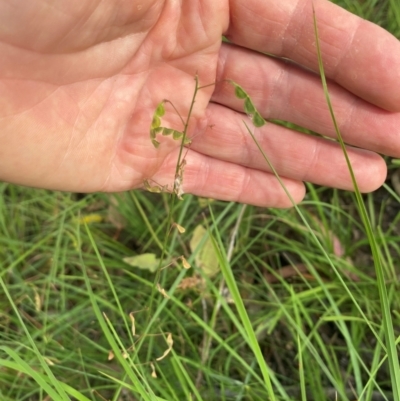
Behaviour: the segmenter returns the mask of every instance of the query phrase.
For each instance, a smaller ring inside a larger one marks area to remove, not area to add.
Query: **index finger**
[[[225,36],[234,43],[254,50],[288,58],[309,69],[318,72],[318,65],[312,6],[314,5],[325,72],[328,77],[358,96],[387,110],[400,111],[400,93],[398,86],[400,79],[400,43],[395,37],[380,27],[348,12],[327,0],[290,0],[280,1],[272,0],[230,0],[230,24]]]

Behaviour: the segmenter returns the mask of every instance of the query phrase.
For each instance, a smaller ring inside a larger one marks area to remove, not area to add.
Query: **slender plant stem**
[[[173,212],[175,205],[178,191],[177,178],[179,176],[182,165],[182,158],[185,141],[187,136],[187,132],[195,101],[199,89],[198,82],[198,77],[196,74],[195,79],[195,87],[186,121],[181,118],[182,122],[184,123],[183,136],[180,145],[177,163],[176,165],[174,185],[171,197],[167,219],[167,226],[162,248],[162,250],[151,294],[148,308],[146,326],[146,331],[148,331],[148,327],[151,316],[156,289],[156,285],[159,280],[163,262],[168,250],[166,250],[170,233],[173,226]],[[175,111],[179,114],[175,107],[172,105]]]

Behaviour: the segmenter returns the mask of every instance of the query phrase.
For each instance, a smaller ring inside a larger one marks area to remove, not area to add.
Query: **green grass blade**
[[[320,47],[316,15],[313,9],[313,16],[317,50],[319,69],[324,92],[330,113],[338,139],[348,166],[354,189],[361,218],[363,222],[367,235],[373,257],[383,317],[383,321],[389,365],[393,390],[394,401],[400,401],[400,368],[394,333],[390,307],[381,260],[381,256],[371,223],[355,177],[339,127],[336,120],[329,94],[328,87],[323,65],[322,55]]]
[[[94,313],[107,340],[111,347],[115,357],[121,365],[133,384],[136,390],[142,397],[144,401],[154,401],[155,396],[152,392],[150,387],[146,385],[146,381],[141,377],[139,372],[129,357],[125,359],[122,354],[121,350],[126,351],[120,341],[117,344],[116,338],[119,339],[115,332],[106,321],[103,314],[100,309],[96,298],[93,292],[88,275],[87,276],[86,268],[81,255],[81,263],[83,276]],[[80,240],[79,230],[77,231],[79,244]]]
[[[42,389],[55,401],[63,400],[54,388],[47,383],[47,381],[42,374],[38,372],[29,365],[10,348],[1,346],[0,348],[10,356],[14,361],[14,362],[4,360],[0,360],[0,365],[17,371],[25,374],[31,377],[40,387]],[[68,397],[63,399],[68,400]]]
[[[18,319],[20,324],[23,329],[40,364],[42,368],[49,378],[54,387],[58,394],[58,400],[69,401],[68,397],[64,390],[61,386],[58,380],[54,375],[38,348],[30,333],[23,320],[2,278],[0,276],[0,284],[10,303]],[[12,353],[14,360],[17,356],[19,361],[24,362],[18,356],[15,352],[8,348],[7,348],[9,355],[11,351]]]
[[[212,241],[214,249],[217,254],[223,276],[233,299],[247,336],[245,339],[252,350],[256,358],[264,380],[264,383],[268,392],[269,397],[271,401],[275,401],[276,399],[274,391],[272,387],[271,378],[272,373],[267,364],[263,355],[257,339],[257,337],[243,302],[241,295],[231,268],[227,261],[222,242],[219,236],[217,236],[217,241],[210,232],[210,238]],[[209,208],[213,223],[215,224],[215,219],[211,207]]]

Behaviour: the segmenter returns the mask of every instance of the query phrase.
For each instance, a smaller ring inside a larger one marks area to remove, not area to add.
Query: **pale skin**
[[[310,71],[318,71],[311,0],[189,0],[107,0],[70,0],[66,2],[37,1],[21,3],[15,0],[0,0],[0,180],[42,188],[84,192],[101,191],[114,192],[143,187],[144,180],[172,187],[180,144],[167,137],[156,150],[150,141],[149,130],[152,114],[161,99],[170,99],[185,119],[189,108],[197,74],[201,85],[218,83],[199,91],[189,129],[192,143],[187,154],[182,186],[185,193],[264,206],[287,207],[290,202],[260,154],[243,125],[242,102],[235,98],[233,89],[225,80],[233,80],[246,89],[264,118],[287,120],[335,139],[335,135],[318,76]],[[379,188],[386,176],[386,166],[379,153],[400,158],[400,43],[386,31],[349,13],[325,0],[314,0],[325,70],[336,116],[344,138],[349,145],[348,151],[361,190],[366,192]],[[304,181],[350,190],[352,185],[342,152],[337,144],[331,140],[304,135],[270,123],[254,132],[295,200],[300,201],[304,195]],[[173,109],[167,104],[163,124],[182,131],[182,126]],[[228,37],[233,44],[221,44],[221,35]],[[263,56],[260,52],[272,54],[277,58]],[[292,59],[296,64],[279,59]]]

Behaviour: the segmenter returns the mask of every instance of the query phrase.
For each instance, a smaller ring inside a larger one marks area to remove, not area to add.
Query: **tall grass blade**
[[[315,11],[313,8],[313,17],[318,59],[319,69],[324,92],[330,113],[338,139],[348,166],[352,181],[361,218],[365,228],[373,257],[382,311],[384,330],[386,341],[387,353],[392,384],[394,401],[400,401],[400,369],[393,326],[391,315],[389,299],[386,287],[381,260],[381,256],[371,223],[354,174],[346,149],[342,136],[337,123],[330,98],[326,77],[324,71],[322,56],[319,40],[317,21]]]
[[[135,389],[141,396],[144,401],[154,401],[156,398],[151,389],[147,384],[146,380],[142,377],[128,354],[119,340],[118,337],[108,321],[107,322],[99,307],[98,301],[93,291],[82,256],[80,254],[83,277],[92,306],[94,312],[102,330],[116,358],[132,382]],[[77,233],[78,243],[80,243],[80,234],[78,228]],[[129,357],[126,359],[124,358],[123,353]]]
[[[42,368],[49,378],[54,387],[55,390],[58,394],[57,400],[69,401],[68,397],[57,378],[56,378],[40,352],[28,329],[11,296],[2,278],[0,276],[0,285],[9,301],[30,344]],[[11,349],[7,347],[5,350],[10,356],[22,366],[27,364]]]
[[[271,378],[272,373],[267,364],[263,355],[251,322],[245,307],[233,273],[226,257],[221,239],[217,234],[217,239],[210,233],[210,238],[212,241],[216,254],[217,254],[223,276],[233,299],[237,310],[245,330],[246,337],[244,338],[253,352],[256,358],[263,377],[270,401],[276,401],[275,393],[272,387]],[[211,207],[209,206],[210,213],[213,223],[215,224],[214,216]]]

